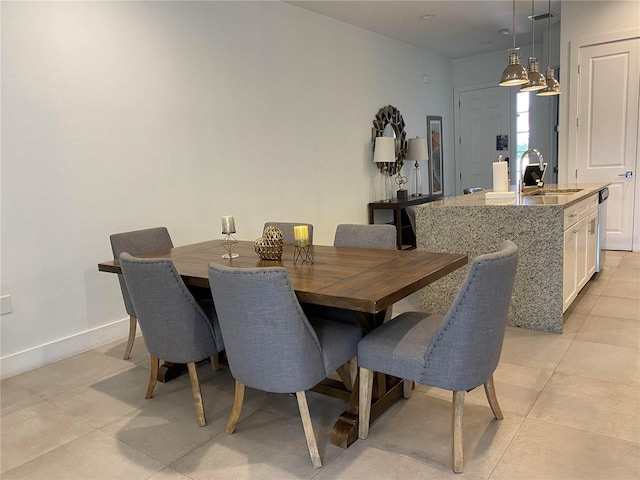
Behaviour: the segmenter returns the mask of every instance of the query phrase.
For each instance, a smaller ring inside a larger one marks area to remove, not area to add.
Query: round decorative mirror
[[[403,118],[398,109],[391,105],[380,108],[373,121],[372,136],[372,142],[377,137],[391,137],[395,139],[395,162],[380,163],[379,168],[390,175],[394,175],[403,167],[403,159],[405,158],[407,146],[406,133],[404,129],[405,125]]]

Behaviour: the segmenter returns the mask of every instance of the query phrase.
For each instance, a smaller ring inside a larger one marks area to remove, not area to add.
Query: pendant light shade
[[[520,61],[520,55],[519,50],[516,46],[515,17],[515,0],[513,0],[513,27],[512,31],[513,41],[513,48],[509,50],[508,64],[502,74],[499,85],[502,86],[510,86],[521,85],[528,82],[528,76],[527,72],[521,64]]]
[[[535,25],[534,4],[534,0],[532,0],[531,5],[532,38],[532,55],[529,59],[528,68],[528,82],[522,86],[520,91],[535,91],[545,89],[547,85],[545,78],[539,71],[539,67],[538,60],[535,56]]]
[[[535,91],[547,88],[547,83],[545,77],[539,72],[539,68],[538,59],[535,57],[530,57],[528,67],[528,82],[522,86],[520,91]]]
[[[546,88],[541,90],[536,93],[537,96],[550,96],[557,95],[561,94],[559,82],[555,79],[554,75],[554,71],[551,67],[550,46],[551,39],[550,35],[551,19],[551,12],[550,10],[551,0],[549,0],[548,15],[548,39],[547,43],[548,51],[548,65],[545,76],[546,84]]]
[[[503,72],[501,78],[499,85],[502,86],[512,86],[524,84],[528,82],[528,76],[527,72],[521,64],[520,54],[518,47],[510,50],[510,53],[508,59],[508,65]]]
[[[561,94],[559,82],[555,79],[554,74],[554,70],[550,67],[548,67],[546,73],[545,77],[546,83],[546,88],[537,92],[536,96],[548,96],[557,95]]]

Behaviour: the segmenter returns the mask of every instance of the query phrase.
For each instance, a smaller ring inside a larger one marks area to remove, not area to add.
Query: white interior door
[[[581,46],[578,55],[577,129],[576,142],[577,164],[576,179],[578,183],[609,182],[610,195],[607,204],[605,249],[614,250],[632,250],[633,236],[634,207],[636,190],[636,170],[638,154],[638,120],[640,81],[640,38]]]
[[[511,89],[499,86],[459,92],[458,96],[460,131],[459,137],[460,155],[460,188],[480,187],[490,190],[493,186],[492,164],[500,154],[514,160],[510,152],[515,155],[516,148],[515,141],[511,134]],[[508,150],[498,150],[497,139],[498,135],[508,135]],[[512,160],[510,168],[515,164]]]

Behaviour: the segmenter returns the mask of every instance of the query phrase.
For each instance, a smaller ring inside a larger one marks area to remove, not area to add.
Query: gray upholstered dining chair
[[[404,378],[404,396],[409,399],[414,382],[453,391],[452,414],[452,467],[454,472],[461,473],[464,467],[462,433],[462,424],[465,392],[483,384],[488,401],[495,418],[503,419],[494,388],[493,375],[500,357],[518,260],[518,248],[512,241],[504,241],[500,251],[476,257],[454,302],[444,317],[421,312],[406,312],[379,327],[362,339],[358,347],[358,361],[360,365],[359,406],[359,438],[364,439],[368,437],[372,391],[373,371]]]
[[[163,258],[139,259],[124,252],[120,256],[120,264],[130,297],[137,314],[146,347],[150,354],[150,378],[145,398],[151,398],[155,387],[160,359],[170,362],[187,364],[199,426],[206,426],[206,420],[195,362],[209,358],[215,372],[218,368],[218,353],[225,350],[213,302],[209,300],[198,303],[189,291],[170,260]]]
[[[397,249],[397,244],[396,242],[397,234],[395,226],[386,224],[371,224],[367,225],[347,224],[341,224],[336,227],[334,239],[334,246],[339,247],[373,248],[378,249]]]
[[[313,225],[309,223],[284,222],[266,222],[263,227],[263,231],[269,226],[276,226],[282,231],[283,235],[283,242],[286,244],[294,244],[295,239],[294,236],[294,227],[300,225],[306,225],[308,228],[309,238],[309,242],[313,245]]]
[[[121,253],[125,251],[135,256],[162,250],[173,248],[173,243],[166,227],[158,227],[148,229],[112,234],[110,239],[114,260],[118,260]],[[130,318],[129,331],[128,339],[123,358],[129,359],[133,347],[136,334],[137,316],[129,295],[127,288],[122,275],[118,275],[118,278],[126,311]]]
[[[243,269],[210,263],[209,270],[210,285],[225,343],[229,367],[236,382],[235,399],[226,430],[227,435],[233,434],[239,418],[243,402],[245,386],[273,393],[296,393],[299,408],[308,448],[314,469],[322,466],[308,408],[305,391],[322,381],[331,373],[356,356],[357,344],[363,334],[357,326],[321,319],[307,318],[297,299],[286,270],[282,267],[252,268]]]

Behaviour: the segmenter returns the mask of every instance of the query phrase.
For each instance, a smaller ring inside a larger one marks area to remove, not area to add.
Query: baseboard
[[[129,316],[124,319],[83,332],[30,349],[0,358],[0,379],[5,379],[48,364],[103,345],[110,342],[127,337],[129,328]]]

